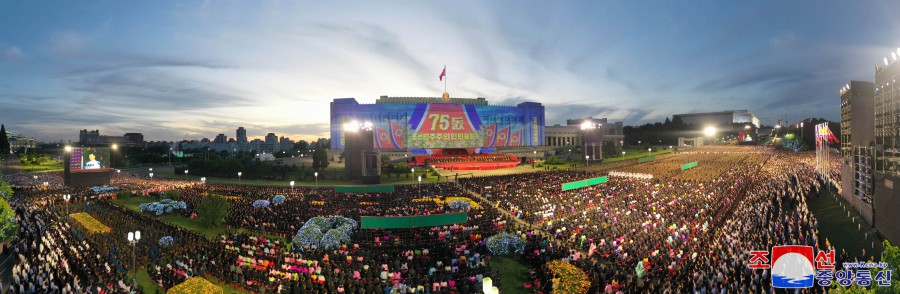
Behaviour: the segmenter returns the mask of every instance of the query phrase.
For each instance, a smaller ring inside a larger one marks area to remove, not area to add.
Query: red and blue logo
[[[772,284],[774,288],[808,288],[814,285],[816,270],[814,266],[814,262],[813,247],[809,246],[787,245],[789,246],[776,246],[772,247],[772,263],[771,270]]]

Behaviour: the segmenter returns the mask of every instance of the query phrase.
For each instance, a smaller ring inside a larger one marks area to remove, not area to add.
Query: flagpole
[[[444,67],[444,74],[445,72],[444,76],[445,92],[447,92],[447,81],[446,68],[446,64]]]

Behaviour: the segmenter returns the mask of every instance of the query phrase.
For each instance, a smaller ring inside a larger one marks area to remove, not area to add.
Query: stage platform
[[[453,171],[462,170],[491,170],[509,168],[517,166],[519,162],[461,162],[459,163],[449,163],[433,164],[432,166],[436,168]]]

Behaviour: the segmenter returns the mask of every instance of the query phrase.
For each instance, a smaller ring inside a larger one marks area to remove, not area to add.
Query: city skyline
[[[564,2],[547,5],[513,2],[394,2],[292,3],[270,2],[189,3],[179,2],[127,3],[57,3],[49,5],[0,0],[0,112],[7,129],[46,141],[75,139],[80,129],[100,129],[104,134],[144,133],[147,141],[180,141],[233,133],[237,125],[250,129],[251,140],[272,132],[300,141],[328,137],[328,102],[335,98],[355,97],[362,103],[372,103],[381,95],[438,97],[444,90],[438,76],[446,64],[449,90],[452,97],[484,97],[494,105],[511,105],[528,100],[545,104],[548,126],[576,117],[601,117],[631,125],[660,121],[677,113],[749,109],[767,126],[782,118],[792,122],[812,116],[839,121],[840,87],[851,80],[873,81],[872,67],[900,45],[900,23],[889,14],[900,9],[900,3],[887,1],[861,3],[817,2],[815,6],[781,2],[709,4]]]

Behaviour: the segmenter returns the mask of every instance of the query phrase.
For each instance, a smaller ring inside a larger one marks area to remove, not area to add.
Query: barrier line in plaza
[[[431,227],[449,225],[467,222],[467,212],[435,215],[408,216],[398,217],[383,217],[361,216],[361,229],[389,229],[402,228],[425,227]]]
[[[338,186],[334,187],[334,192],[339,193],[357,193],[378,192],[380,193],[395,192],[395,187],[392,185],[386,185],[384,186]]]
[[[639,159],[639,163],[643,163],[652,161],[656,160],[655,156],[647,156],[649,157],[644,157]]]
[[[685,164],[684,163],[681,167],[682,170],[685,170],[698,166],[699,163],[696,161],[693,162]]]
[[[602,177],[594,178],[574,182],[564,183],[561,186],[562,191],[566,191],[595,185],[606,183],[608,179],[607,175]]]

